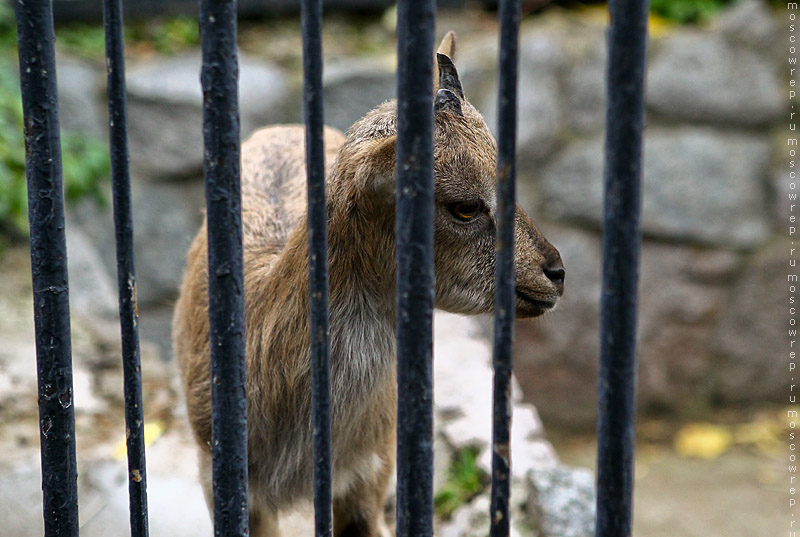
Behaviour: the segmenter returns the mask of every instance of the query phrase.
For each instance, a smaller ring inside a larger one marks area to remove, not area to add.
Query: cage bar
[[[200,26],[203,60],[201,77],[204,101],[203,129],[205,150],[204,167],[208,229],[210,346],[211,352],[213,483],[214,494],[214,530],[217,537],[248,536],[247,479],[247,408],[245,392],[245,339],[240,169],[240,135],[238,101],[237,21],[235,0],[202,0],[200,6]]]
[[[397,537],[427,537],[432,535],[433,498],[432,483],[433,446],[432,331],[434,297],[433,242],[433,102],[432,87],[435,3],[431,0],[401,0],[398,5],[398,108],[396,156],[397,177],[396,181],[397,339],[398,421],[397,454]]]
[[[324,119],[322,76],[323,69],[321,27],[322,21],[322,0],[302,0],[303,63],[304,73],[304,114],[306,133],[307,191],[308,201],[308,228],[310,312],[312,404],[315,528],[315,537],[329,537],[332,533],[332,487],[330,405],[329,308],[329,291],[327,243],[327,212],[325,192],[325,171],[323,135]]]
[[[44,524],[45,536],[78,536],[77,479],[67,260],[64,211],[52,5],[49,0],[14,1],[17,25],[21,91],[25,126],[26,166],[37,365]]]
[[[642,165],[642,145],[648,4],[647,0],[612,0],[609,4],[611,23],[609,38],[608,95],[605,151],[603,255],[598,393],[598,478],[596,537],[629,537],[631,533],[635,432],[635,412],[637,293],[641,233],[640,218],[640,184]]]
[[[493,422],[491,496],[490,501],[490,537],[508,537],[510,529],[509,509],[511,456],[510,449],[511,421],[511,380],[513,369],[513,344],[516,304],[514,250],[514,241],[516,202],[516,144],[518,65],[518,39],[521,5],[520,0],[501,0],[499,8],[500,27],[499,78],[498,100],[497,219],[495,282],[495,310],[493,356],[494,379],[493,388]]]
[[[148,519],[144,430],[136,283],[134,258],[130,174],[127,131],[126,93],[121,0],[104,0],[103,11],[105,31],[111,167],[117,263],[117,272],[124,386],[125,414],[131,537],[145,537],[149,536]]]

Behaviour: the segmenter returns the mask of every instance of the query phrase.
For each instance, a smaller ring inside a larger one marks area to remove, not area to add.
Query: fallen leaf
[[[157,420],[159,421],[148,422],[144,424],[144,440],[145,446],[149,446],[156,442],[163,434],[166,428],[163,421]],[[114,450],[112,455],[115,460],[125,460],[127,457],[127,447],[126,440],[122,440],[117,445]]]
[[[676,435],[674,444],[676,452],[682,457],[709,460],[717,458],[729,449],[733,440],[733,436],[727,427],[706,423],[694,423],[682,427]]]

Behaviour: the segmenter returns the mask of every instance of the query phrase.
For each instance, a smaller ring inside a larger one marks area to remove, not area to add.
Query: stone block
[[[766,239],[769,229],[765,184],[770,155],[770,144],[760,136],[737,133],[725,133],[704,127],[655,128],[645,135],[644,158],[642,224],[645,235],[675,241],[683,241],[744,249],[756,247]],[[543,172],[541,182],[542,199],[540,212],[557,220],[583,223],[599,229],[602,222],[603,136],[570,144]]]
[[[722,34],[681,32],[661,40],[652,58],[647,78],[647,103],[651,110],[671,119],[727,125],[758,127],[773,124],[785,109],[787,96],[778,73],[775,55],[772,51],[756,51],[748,47],[734,47]]]
[[[200,77],[201,58],[198,52],[171,58],[154,60],[130,67],[127,74],[130,148],[132,166],[150,178],[181,177],[193,175],[202,170],[203,155],[202,106],[203,99]],[[239,55],[239,98],[241,135],[244,139],[259,126],[286,121],[288,112],[286,104],[289,96],[289,85],[285,73],[271,64]]]

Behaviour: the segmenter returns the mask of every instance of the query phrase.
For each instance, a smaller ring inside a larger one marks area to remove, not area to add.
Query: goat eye
[[[448,208],[452,215],[458,219],[465,222],[471,220],[480,214],[483,209],[483,205],[481,201],[475,200],[477,201],[462,202],[454,203],[449,205]]]

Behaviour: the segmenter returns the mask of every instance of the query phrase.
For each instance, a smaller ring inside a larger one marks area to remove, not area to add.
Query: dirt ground
[[[757,537],[779,535],[788,530],[791,518],[788,507],[788,477],[786,473],[785,454],[780,447],[768,454],[752,449],[735,446],[718,457],[707,460],[686,458],[678,454],[669,441],[654,442],[640,439],[637,443],[634,502],[634,537]],[[563,461],[572,465],[596,468],[596,440],[590,436],[579,436],[550,431],[549,437]]]

